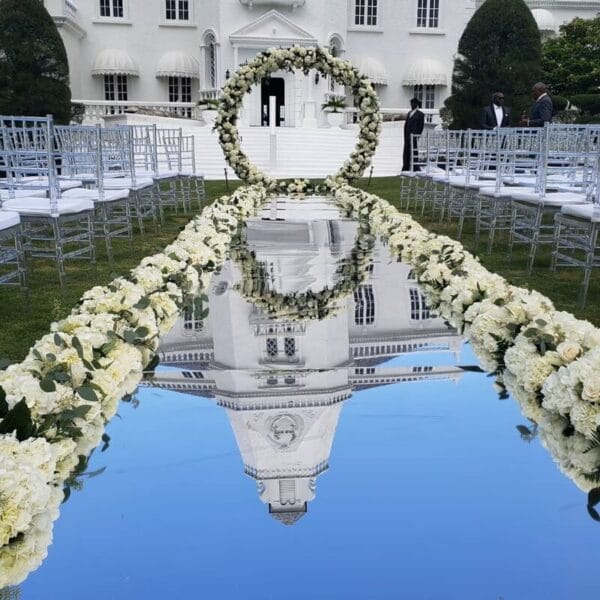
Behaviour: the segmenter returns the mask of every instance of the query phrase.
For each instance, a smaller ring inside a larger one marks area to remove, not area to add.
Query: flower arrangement
[[[261,184],[271,193],[293,194],[298,193],[327,193],[337,185],[350,182],[361,176],[370,163],[377,146],[381,125],[381,117],[377,95],[367,78],[348,62],[332,56],[326,48],[293,46],[289,48],[270,49],[257,55],[249,64],[241,66],[223,87],[218,114],[215,125],[226,160],[240,179],[248,184]],[[361,117],[357,146],[336,174],[328,177],[323,185],[315,185],[310,180],[280,181],[268,177],[252,164],[242,150],[236,125],[239,111],[245,94],[265,77],[276,70],[292,71],[301,70],[307,74],[311,68],[333,78],[337,82],[350,88],[355,98]]]
[[[284,294],[268,289],[268,275],[264,267],[244,243],[232,246],[230,256],[241,269],[241,282],[235,287],[239,292],[256,306],[262,309],[269,318],[284,319],[288,321],[303,321],[316,319],[320,320],[332,315],[338,310],[340,301],[354,291],[368,276],[367,268],[370,263],[375,240],[371,234],[368,222],[361,222],[359,226],[356,240],[348,258],[343,258],[336,272],[338,280],[332,288],[326,287],[318,292],[309,291],[302,293]]]

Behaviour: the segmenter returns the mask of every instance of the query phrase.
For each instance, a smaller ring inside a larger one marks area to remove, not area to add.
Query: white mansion
[[[464,27],[482,0],[43,0],[58,25],[67,49],[71,72],[72,98],[90,103],[101,100],[145,103],[196,103],[201,97],[214,97],[230,73],[263,49],[294,44],[328,46],[338,55],[351,60],[365,72],[376,86],[384,108],[406,108],[411,96],[421,96],[426,109],[437,109],[449,93],[454,54]],[[320,103],[328,93],[344,93],[324,78],[278,73],[253,94],[246,107],[248,126],[265,124],[264,98],[275,95],[278,100],[278,124],[293,127],[302,123],[302,107],[307,97]],[[600,0],[527,0],[543,35],[553,35],[560,24],[578,16],[592,18],[600,9]]]
[[[227,413],[242,459],[245,473],[257,482],[259,496],[275,519],[290,525],[304,515],[316,492],[317,477],[326,470],[342,405],[355,390],[397,383],[432,380],[459,381],[464,370],[456,366],[463,342],[461,336],[429,311],[408,266],[397,263],[379,242],[367,267],[368,279],[349,297],[339,302],[339,312],[323,320],[296,321],[274,320],[246,300],[235,288],[241,279],[238,265],[229,261],[214,278],[209,293],[209,315],[203,322],[188,312],[161,341],[159,352],[162,364],[172,368],[159,370],[149,385],[214,399]],[[337,210],[317,199],[306,199],[299,211],[295,202],[278,202],[276,214],[264,211],[262,217],[247,221],[247,243],[267,266],[272,287],[281,293],[316,291],[334,285],[336,269],[355,243],[356,223],[340,218]],[[394,392],[391,402],[401,402],[405,390]],[[429,359],[432,353],[442,353],[445,364]],[[404,355],[404,365],[385,364]]]

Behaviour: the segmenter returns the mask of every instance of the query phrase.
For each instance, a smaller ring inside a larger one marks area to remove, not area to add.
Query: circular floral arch
[[[241,66],[223,87],[216,124],[220,143],[228,163],[240,179],[248,184],[262,184],[271,192],[293,193],[297,192],[310,193],[330,189],[337,185],[348,183],[361,176],[370,163],[377,146],[381,125],[378,97],[366,76],[362,74],[348,62],[332,56],[328,50],[320,47],[306,47],[294,46],[286,49],[271,49],[258,54],[249,64]],[[337,173],[326,178],[323,188],[313,185],[308,179],[288,181],[270,178],[253,165],[241,148],[239,135],[236,125],[243,99],[253,86],[274,71],[282,70],[290,72],[301,70],[307,75],[310,69],[315,69],[323,75],[330,76],[339,84],[349,87],[352,91],[360,116],[359,138],[356,147]]]

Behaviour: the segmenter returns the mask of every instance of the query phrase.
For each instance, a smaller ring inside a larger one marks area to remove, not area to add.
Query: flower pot
[[[328,124],[332,127],[340,127],[344,124],[345,120],[345,112],[325,112]]]

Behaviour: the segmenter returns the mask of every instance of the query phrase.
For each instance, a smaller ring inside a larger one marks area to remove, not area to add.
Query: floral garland
[[[93,288],[84,294],[79,304],[66,319],[52,325],[50,333],[36,342],[23,362],[10,366],[0,374],[0,589],[19,583],[40,564],[52,539],[52,524],[57,516],[64,483],[80,460],[101,442],[105,425],[115,414],[120,399],[137,388],[145,369],[153,360],[160,334],[170,330],[183,309],[186,295],[194,296],[207,287],[214,271],[224,263],[231,240],[242,221],[256,212],[267,201],[264,188],[247,187],[215,202],[187,225],[178,238],[161,253],[146,258],[126,277],[117,278],[107,286]]]
[[[371,261],[375,239],[371,234],[367,220],[359,223],[356,240],[348,258],[344,258],[335,273],[339,279],[333,287],[326,287],[318,292],[308,291],[303,293],[283,294],[269,289],[267,284],[268,276],[263,264],[257,261],[255,254],[240,240],[240,244],[232,246],[230,256],[241,269],[241,281],[235,288],[254,305],[262,309],[270,318],[285,319],[289,321],[321,320],[335,313],[339,307],[339,301],[353,292],[368,276],[367,268]]]
[[[226,160],[240,179],[248,184],[261,184],[271,193],[294,194],[327,193],[340,184],[351,182],[362,174],[369,165],[377,147],[382,118],[379,109],[378,97],[368,79],[348,62],[332,56],[327,49],[319,47],[310,48],[294,46],[289,48],[268,50],[257,55],[249,64],[241,66],[226,83],[223,89],[215,125]],[[340,84],[350,87],[357,102],[360,115],[359,138],[355,149],[336,174],[328,177],[322,185],[316,185],[307,179],[298,179],[291,182],[271,179],[251,163],[241,148],[240,139],[236,124],[244,96],[250,91],[251,87],[276,70],[288,71],[301,70],[307,75],[310,69],[315,69],[324,75],[328,75]]]
[[[373,232],[387,241],[392,255],[411,265],[432,309],[465,335],[487,371],[494,374],[501,389],[507,388],[520,398],[527,394],[529,406],[564,419],[571,428],[590,442],[600,442],[600,330],[588,322],[579,320],[567,313],[556,311],[551,301],[537,292],[513,286],[501,277],[489,272],[459,242],[430,233],[409,216],[400,213],[386,201],[349,186],[343,186],[334,191],[335,202],[346,214],[358,218],[369,215]]]

